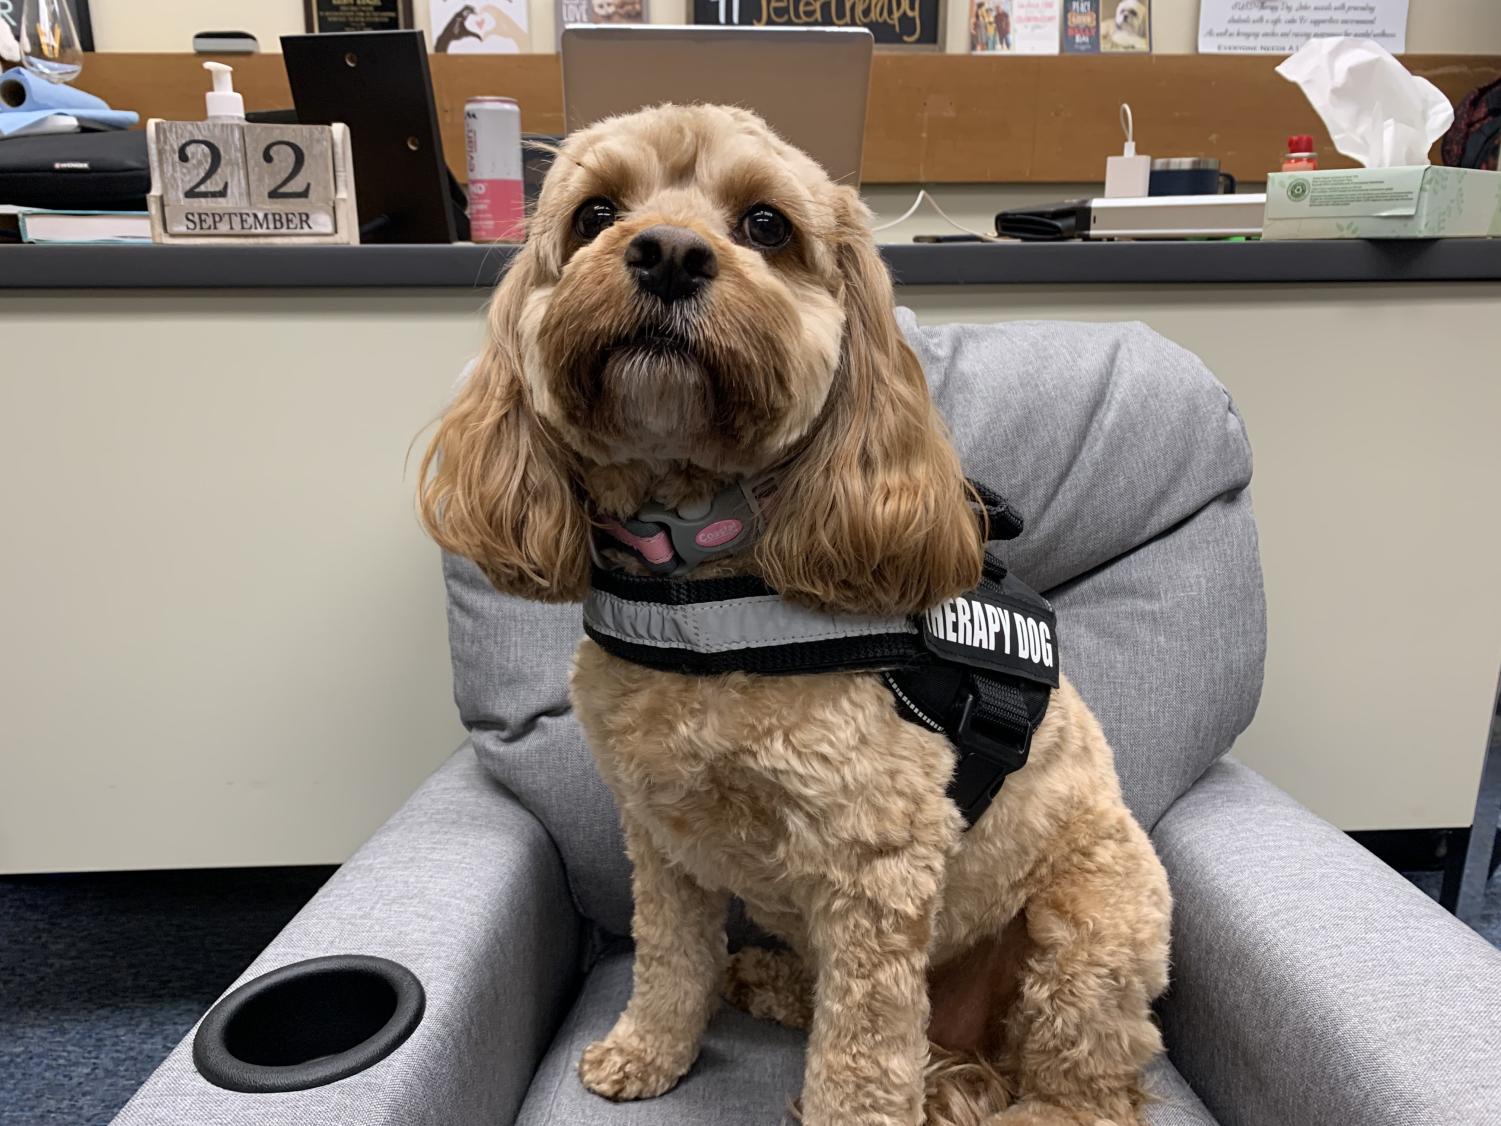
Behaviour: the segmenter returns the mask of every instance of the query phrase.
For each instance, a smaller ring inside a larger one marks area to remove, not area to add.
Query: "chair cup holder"
[[[202,1020],[193,1042],[193,1061],[202,1078],[218,1087],[244,1093],[276,1093],[312,1089],[352,1076],[375,1065],[401,1045],[421,1021],[426,1001],[422,984],[408,968],[386,959],[363,955],[339,955],[311,959],[282,967],[243,984],[219,1001]]]

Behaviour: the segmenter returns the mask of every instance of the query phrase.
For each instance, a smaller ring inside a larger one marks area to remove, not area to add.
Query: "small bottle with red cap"
[[[1305,134],[1289,135],[1287,146],[1287,151],[1284,155],[1281,172],[1313,171],[1318,169],[1317,156],[1314,150],[1312,136]]]

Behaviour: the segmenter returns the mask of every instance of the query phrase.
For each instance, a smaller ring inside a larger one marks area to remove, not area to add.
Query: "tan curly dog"
[[[584,640],[571,676],[575,710],[619,806],[634,872],[635,991],[611,1034],[585,1051],[578,1072],[589,1089],[614,1100],[666,1093],[689,1071],[721,991],[753,1013],[810,1030],[800,1116],[811,1126],[909,1126],[923,1121],[1008,1126],[1094,1126],[1138,1122],[1143,1068],[1161,1047],[1150,1004],[1167,985],[1170,897],[1163,868],[1122,800],[1110,749],[1095,718],[1066,680],[1054,696],[1025,766],[969,832],[944,792],[955,760],[946,739],[900,717],[876,674],[689,677],[626,663]],[[592,514],[625,518],[646,502],[702,501],[733,481],[774,471],[778,489],[755,547],[710,567],[759,574],[791,600],[843,612],[913,614],[977,584],[982,532],[957,459],[892,314],[892,289],[859,198],[741,109],[665,106],[603,123],[569,138],[547,180],[527,241],[492,300],[487,350],[442,420],[424,465],[421,514],[442,546],[476,561],[500,590],[547,601],[580,600],[587,587]],[[725,912],[731,894],[788,949],[726,952]],[[642,278],[662,254],[675,255],[676,273]]]

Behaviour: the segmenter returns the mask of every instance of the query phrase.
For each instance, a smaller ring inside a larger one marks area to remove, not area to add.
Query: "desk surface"
[[[1501,239],[1427,241],[1139,242],[998,244],[888,245],[881,249],[900,286],[1109,284],[1300,283],[1501,280]],[[513,247],[464,245],[258,247],[72,246],[10,246],[0,249],[0,288],[134,289],[139,288],[316,288],[491,287],[516,251]]]

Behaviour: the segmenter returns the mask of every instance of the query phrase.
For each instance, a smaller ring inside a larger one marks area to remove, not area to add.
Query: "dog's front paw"
[[[655,1097],[671,1089],[691,1065],[691,1059],[684,1062],[681,1057],[659,1049],[637,1034],[623,1035],[613,1033],[608,1037],[591,1045],[581,1054],[578,1071],[583,1084],[594,1093],[615,1101],[635,1100]]]

